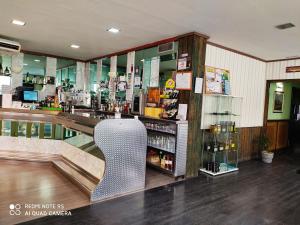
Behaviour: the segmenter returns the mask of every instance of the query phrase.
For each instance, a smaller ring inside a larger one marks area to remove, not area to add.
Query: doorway
[[[264,121],[266,133],[270,141],[269,149],[275,152],[286,149],[295,150],[299,148],[300,150],[300,80],[277,80],[275,81],[267,81],[265,113]]]

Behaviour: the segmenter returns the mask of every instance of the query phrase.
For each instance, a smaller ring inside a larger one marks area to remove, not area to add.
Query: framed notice
[[[283,112],[284,98],[284,92],[279,92],[275,91],[274,94],[274,105],[273,112],[276,113],[281,113]]]
[[[208,94],[219,94],[230,95],[231,90],[230,87],[230,74],[229,70],[222,69],[208,66],[206,66],[205,69],[205,93]]]
[[[176,89],[179,90],[191,90],[192,88],[192,72],[180,72],[176,74]]]
[[[177,67],[178,65],[178,70],[185,70],[187,67],[187,58],[179,58],[178,60],[178,64]]]

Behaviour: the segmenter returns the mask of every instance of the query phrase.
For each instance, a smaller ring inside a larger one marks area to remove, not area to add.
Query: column
[[[198,175],[198,170],[201,164],[201,151],[203,143],[203,137],[201,129],[201,120],[202,98],[202,94],[198,94],[194,92],[195,82],[195,78],[199,77],[203,78],[205,69],[205,60],[206,46],[208,37],[197,33],[191,33],[191,34],[180,37],[178,41],[178,57],[181,57],[182,54],[187,54],[191,61],[191,68],[188,70],[192,72],[193,79],[192,84],[192,91],[181,91],[179,97],[179,103],[186,104],[188,105],[188,113],[187,118],[189,122],[188,136],[187,157],[187,168],[186,176],[189,177]]]

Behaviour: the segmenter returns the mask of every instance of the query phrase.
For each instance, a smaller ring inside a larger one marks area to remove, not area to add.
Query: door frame
[[[276,80],[266,80],[265,97],[264,109],[263,124],[263,128],[265,131],[268,119],[268,114],[269,98],[269,94],[270,84],[276,82],[284,82],[291,81],[289,82],[298,81],[300,82],[300,79],[280,79]]]

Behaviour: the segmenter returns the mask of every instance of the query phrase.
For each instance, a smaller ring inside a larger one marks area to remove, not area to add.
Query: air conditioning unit
[[[0,37],[0,50],[12,52],[20,52],[21,48],[21,47],[20,43],[4,39],[1,39]]]
[[[163,54],[169,52],[174,51],[174,42],[167,42],[169,43],[165,43],[158,46],[158,52],[159,54]]]

